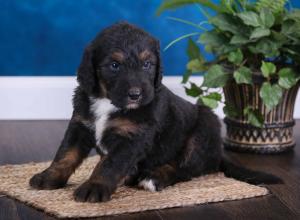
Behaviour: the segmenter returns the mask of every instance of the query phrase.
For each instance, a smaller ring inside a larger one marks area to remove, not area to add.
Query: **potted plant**
[[[199,103],[216,108],[220,102],[224,104],[225,121],[227,132],[224,142],[225,148],[244,152],[252,152],[265,154],[282,152],[291,149],[295,144],[293,137],[293,129],[294,123],[293,114],[295,101],[299,85],[300,43],[300,10],[286,6],[287,0],[260,0],[256,2],[244,0],[221,0],[218,5],[208,0],[165,0],[159,8],[157,13],[185,5],[197,3],[201,10],[208,18],[209,27],[203,25],[204,22],[197,24],[187,20],[176,18],[171,19],[193,26],[200,31],[185,35],[171,42],[167,47],[184,38],[189,38],[187,52],[190,61],[186,64],[187,69],[183,77],[183,83],[187,83],[191,75],[197,73],[204,73],[204,79],[201,85],[191,82],[189,87],[186,87],[186,93],[191,96],[196,97]],[[204,53],[214,54],[212,62],[205,59]],[[209,15],[204,8],[209,8],[213,15]],[[195,42],[190,36],[199,36]],[[206,49],[202,49],[201,44]]]

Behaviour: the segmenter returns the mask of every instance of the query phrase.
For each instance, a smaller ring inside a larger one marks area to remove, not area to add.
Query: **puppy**
[[[65,135],[52,164],[44,171],[33,176],[29,182],[32,187],[38,189],[55,189],[65,186],[70,176],[88,155],[91,149],[95,148],[102,157],[88,180],[81,185],[74,193],[75,201],[99,202],[109,200],[112,194],[120,184],[136,186],[152,191],[157,191],[181,181],[186,181],[201,175],[222,171],[227,175],[256,184],[281,182],[278,178],[271,175],[248,170],[237,166],[222,157],[222,142],[220,132],[220,124],[215,114],[207,107],[200,105],[194,105],[175,95],[161,83],[162,77],[162,66],[160,56],[159,42],[147,33],[140,29],[127,23],[117,23],[101,32],[85,50],[78,72],[77,78],[79,85],[76,89],[73,100],[74,111]]]

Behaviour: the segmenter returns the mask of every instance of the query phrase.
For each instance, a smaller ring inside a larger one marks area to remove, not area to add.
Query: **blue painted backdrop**
[[[176,11],[163,13],[160,17],[155,16],[155,12],[162,0],[80,0],[82,1],[69,0],[0,0],[0,75],[22,75],[29,76],[74,75],[80,61],[83,49],[88,42],[104,27],[121,20],[126,20],[139,26],[145,29],[161,40],[161,45],[163,49],[169,42],[185,33],[196,31],[186,25],[177,23],[166,18],[167,16],[171,16],[188,19],[195,22],[200,22],[204,19],[199,10],[196,6],[190,6]],[[163,53],[164,68],[166,75],[181,75],[184,71],[187,58],[185,54],[186,40],[175,45]],[[292,0],[293,6],[300,6],[299,0]]]

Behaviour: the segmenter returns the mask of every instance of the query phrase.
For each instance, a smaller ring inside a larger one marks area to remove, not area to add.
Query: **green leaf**
[[[296,22],[292,20],[287,20],[282,23],[281,33],[285,34],[286,35],[290,35],[294,33],[295,27]]]
[[[300,34],[300,21],[298,22],[290,20],[286,20],[288,21],[284,21],[282,25],[281,33],[288,37],[294,41],[299,42]]]
[[[292,20],[287,20],[283,22],[281,32],[283,34],[286,36],[294,38],[296,38],[296,40],[300,40],[298,39],[300,36],[300,21],[297,22]]]
[[[188,62],[186,68],[187,66],[187,69],[193,73],[197,73],[202,72],[206,70],[206,68],[203,61],[199,59],[194,59]]]
[[[187,95],[194,97],[197,97],[203,93],[202,89],[199,87],[194,83],[190,83],[191,87],[189,88],[185,87],[185,91]]]
[[[182,82],[181,83],[185,84],[185,82],[186,84],[189,78],[192,74],[192,72],[188,70],[186,70],[186,71],[183,75]]]
[[[222,95],[221,94],[216,92],[213,92],[208,95],[204,97],[208,98],[213,99],[217,101],[221,101],[222,99]]]
[[[193,33],[187,34],[180,37],[179,37],[168,44],[164,49],[164,52],[166,50],[174,44],[181,40],[192,36],[199,35],[199,32],[195,32]]]
[[[271,38],[275,40],[276,41],[278,45],[282,45],[286,44],[289,40],[283,33],[274,31],[271,31]]]
[[[279,103],[282,96],[283,91],[281,87],[280,86],[276,84],[272,86],[269,82],[264,82],[260,90],[260,96],[262,99],[267,108],[268,111],[272,110],[275,106]]]
[[[244,66],[241,67],[237,70],[234,72],[234,78],[237,84],[252,84],[252,73],[250,69]]]
[[[285,19],[290,19],[296,21],[300,21],[300,9],[295,8],[293,9],[287,14]]]
[[[241,50],[239,49],[235,51],[229,53],[228,58],[228,60],[232,63],[237,65],[241,64],[244,58],[243,59],[243,54]]]
[[[238,3],[240,5],[241,9],[245,10],[248,9],[248,4],[249,6],[248,2],[249,4],[248,0],[239,0]]]
[[[221,0],[221,4],[222,8],[224,8],[226,12],[230,13],[235,14],[234,6],[235,0]]]
[[[187,51],[186,51],[189,58],[189,60],[198,59],[200,57],[202,57],[200,53],[200,50],[196,43],[190,38],[189,38],[188,42]]]
[[[241,35],[234,35],[231,39],[230,44],[245,44],[251,41],[247,38]]]
[[[213,48],[215,50],[213,50],[216,56],[222,56],[234,51],[236,51],[239,47],[237,45],[223,44],[222,46]]]
[[[237,49],[237,46],[235,45],[230,45],[229,42],[229,38],[223,33],[217,32],[217,30],[213,30],[213,31],[206,32],[201,35],[199,39],[199,42],[205,45],[205,50],[210,53],[212,53],[217,56],[218,56],[229,53],[230,52]]]
[[[207,106],[213,109],[217,108],[218,106],[218,102],[221,101],[222,97],[219,93],[213,92],[206,96],[202,96],[200,97],[201,101],[201,103],[202,103]]]
[[[220,7],[216,4],[213,3],[209,0],[165,0],[159,7],[156,12],[157,15],[160,15],[163,11],[171,9],[173,9],[184,6],[190,4],[198,3],[202,5],[203,6],[207,7],[217,12],[221,11]]]
[[[280,70],[278,74],[279,75],[279,79],[278,83],[281,87],[285,89],[289,89],[297,83],[297,77],[294,71],[290,68],[284,68]]]
[[[260,19],[257,13],[256,13],[252,11],[246,11],[242,12],[236,15],[241,18],[243,22],[247,25],[255,27],[259,27],[260,25]]]
[[[199,42],[203,44],[209,44],[213,46],[220,46],[224,44],[227,44],[228,41],[226,37],[223,35],[219,33],[215,30],[211,30],[213,31],[204,32],[203,35],[202,33],[199,39]]]
[[[207,72],[204,76],[204,81],[202,86],[204,86],[210,88],[215,88],[224,87],[226,84],[230,76],[230,74],[226,73],[223,69],[221,65],[213,65]]]
[[[202,26],[202,25],[194,23],[190,21],[184,19],[173,17],[167,17],[167,19],[168,19],[182,23],[188,25],[195,27],[204,31],[207,31],[207,29]]]
[[[255,39],[263,37],[268,36],[271,34],[271,31],[268,29],[263,28],[259,27],[257,28],[255,28],[251,34],[250,39]]]
[[[242,35],[248,32],[248,31],[247,27],[242,25],[239,19],[233,15],[225,13],[221,13],[213,17],[209,20],[211,24],[215,26],[219,29],[223,31],[227,31],[232,33],[234,34],[238,34]]]
[[[264,8],[260,10],[260,20],[262,24],[265,28],[270,28],[274,25],[275,21],[275,18],[272,12],[272,11],[267,8]]]
[[[279,53],[279,49],[278,51],[279,44],[276,44],[278,43],[269,39],[261,38],[258,43],[254,46],[249,46],[250,51],[253,53],[262,53],[264,56],[269,57],[273,57],[278,55]]]
[[[223,107],[223,111],[226,116],[232,118],[234,118],[238,116],[239,114],[238,110],[232,105],[226,102],[225,101],[225,106]]]
[[[256,10],[259,11],[265,8],[270,9],[273,13],[278,14],[284,11],[285,9],[284,5],[289,1],[287,0],[258,0],[256,3]]]
[[[262,128],[264,123],[264,119],[261,113],[257,110],[255,110],[250,107],[246,107],[244,110],[244,115],[247,116],[248,122],[254,126],[257,127]]]
[[[213,53],[214,49],[215,48],[211,45],[206,45],[205,47],[205,51],[209,53]]]
[[[289,46],[288,46],[284,48],[283,49],[291,59],[292,61],[293,59],[295,63],[300,63],[300,52],[299,54],[300,49],[300,45],[291,45]]]
[[[267,78],[271,75],[275,74],[276,72],[276,67],[273,63],[269,62],[266,62],[262,61],[261,69],[263,76]]]
[[[202,15],[208,20],[213,16],[209,14],[205,8],[201,7],[201,5],[197,4],[196,5],[196,6]]]

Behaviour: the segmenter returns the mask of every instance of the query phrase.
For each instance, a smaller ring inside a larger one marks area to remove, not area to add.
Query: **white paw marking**
[[[140,183],[139,181],[139,185],[138,183],[139,187],[144,188],[146,190],[153,192],[157,191],[153,181],[152,179],[146,179],[142,180]]]
[[[110,99],[104,98],[96,98],[90,97],[91,102],[92,104],[90,108],[91,108],[91,112],[94,114],[95,120],[94,122],[95,136],[97,146],[101,151],[104,155],[108,153],[107,149],[103,146],[101,146],[101,142],[103,131],[104,131],[106,127],[106,123],[108,119],[110,114],[118,110],[118,108],[112,104]]]

